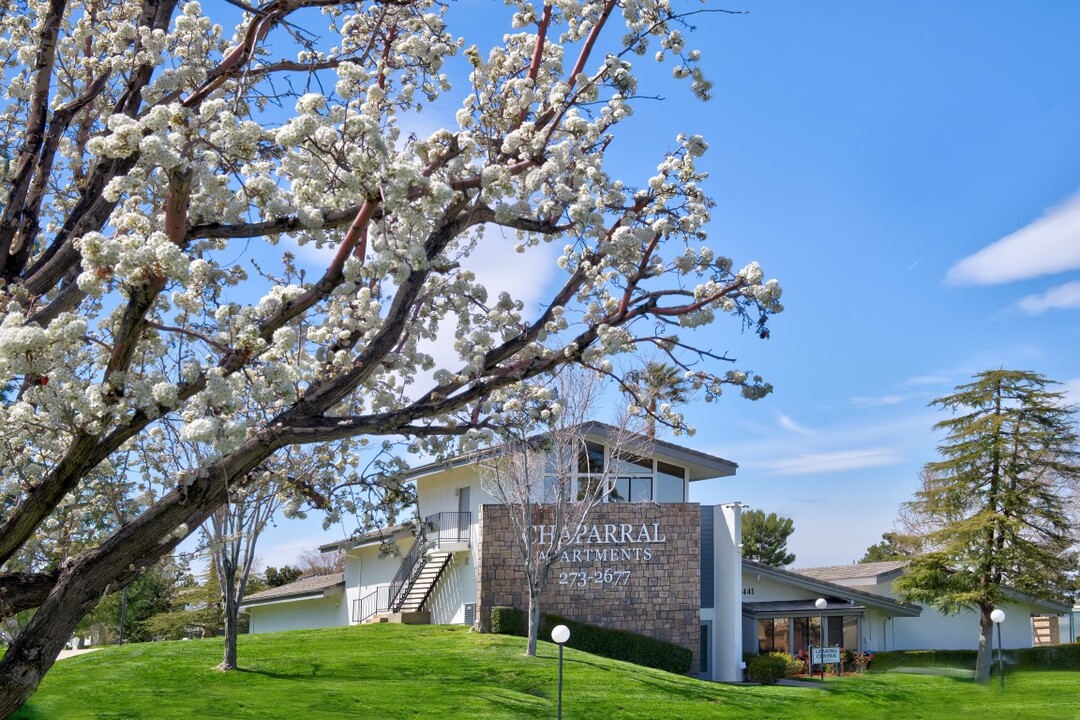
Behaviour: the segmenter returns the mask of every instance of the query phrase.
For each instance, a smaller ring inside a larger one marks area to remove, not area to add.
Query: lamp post
[[[815,602],[815,606],[819,611],[819,629],[820,657],[820,676],[822,681],[824,681],[824,651],[825,633],[824,618],[823,614],[828,604],[826,598],[818,598]]]
[[[1002,647],[1001,625],[1005,618],[1005,614],[1003,610],[999,609],[994,609],[991,613],[990,617],[997,629],[998,661],[998,670],[1000,678],[1000,687],[1004,691],[1004,678],[1002,660]]]
[[[569,639],[570,635],[570,631],[568,627],[564,625],[559,625],[552,629],[551,636],[552,640],[559,646],[558,686],[557,705],[557,719],[561,720],[562,716],[562,698],[563,676],[563,655],[564,645]]]

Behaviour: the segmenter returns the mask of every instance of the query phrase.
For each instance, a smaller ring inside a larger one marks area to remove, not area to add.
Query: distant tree
[[[671,416],[674,411],[671,406],[681,405],[688,402],[692,394],[692,389],[685,376],[685,371],[673,365],[657,361],[648,361],[643,368],[626,373],[622,386],[623,391],[645,414],[645,434],[650,438],[655,438],[657,418],[665,419]]]
[[[345,556],[343,552],[322,553],[317,549],[309,549],[300,553],[297,559],[298,566],[303,576],[321,576],[339,573],[344,570]]]
[[[299,568],[287,564],[279,568],[268,566],[264,571],[263,575],[266,586],[270,588],[279,587],[293,582],[303,576],[303,571]]]
[[[868,547],[862,558],[857,562],[866,563],[900,560],[906,560],[912,556],[913,550],[911,546],[901,540],[899,534],[886,532],[882,534],[882,541]]]
[[[169,639],[180,639],[186,637],[212,638],[223,631],[225,624],[221,588],[215,563],[209,563],[198,581],[192,579],[175,593],[168,608],[144,620],[141,624],[144,632],[154,638]],[[246,632],[246,617],[239,616],[238,626],[239,632]]]
[[[1062,596],[1071,590],[1070,575],[1076,570],[1076,558],[1071,549],[1077,537],[1068,513],[1076,483],[1080,481],[1074,408],[1065,404],[1063,394],[1049,389],[1056,384],[1035,372],[1004,370],[982,372],[950,395],[934,400],[931,404],[954,414],[934,426],[947,434],[938,449],[942,459],[926,464],[922,488],[904,510],[920,520],[924,531],[903,538],[923,551],[912,559],[896,587],[903,599],[932,605],[945,613],[974,608],[980,615],[976,681],[986,682],[990,671],[991,611],[1008,597],[1007,587],[1042,597]]]
[[[794,531],[792,519],[772,513],[765,514],[763,510],[753,509],[742,513],[742,557],[776,567],[793,564],[796,555],[787,551],[787,540]]]
[[[239,607],[244,597],[255,560],[255,548],[259,537],[282,503],[282,495],[268,477],[261,481],[251,482],[230,489],[229,502],[212,513],[204,528],[221,591],[221,602],[225,629],[223,659],[218,669],[231,670],[237,669],[237,644]]]

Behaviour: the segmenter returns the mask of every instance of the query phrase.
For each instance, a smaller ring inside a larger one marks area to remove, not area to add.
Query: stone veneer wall
[[[694,654],[692,673],[697,673],[700,631],[700,505],[693,503],[665,504],[603,504],[591,512],[585,525],[597,528],[598,535],[586,535],[552,566],[541,602],[541,612],[600,626],[625,630],[666,640],[691,650]],[[507,508],[500,505],[482,505],[480,511],[477,550],[477,619],[483,631],[488,629],[491,607],[507,604],[527,611],[528,595]],[[603,582],[604,570],[631,572],[618,585]],[[574,572],[588,574],[585,586],[570,581]]]

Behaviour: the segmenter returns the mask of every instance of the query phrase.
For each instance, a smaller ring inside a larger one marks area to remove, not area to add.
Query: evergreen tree
[[[753,509],[742,514],[742,544],[741,551],[744,558],[776,567],[793,564],[796,555],[787,551],[787,540],[794,531],[793,522],[790,518],[779,516],[775,513],[766,514],[761,510]]]
[[[270,588],[279,587],[293,582],[299,579],[303,575],[303,571],[287,564],[279,568],[268,566],[264,572],[264,577],[266,585]]]
[[[863,563],[903,560],[910,558],[912,554],[912,549],[909,545],[904,543],[899,534],[886,532],[882,534],[882,542],[869,546],[863,556],[858,562]]]
[[[1076,538],[1068,513],[1073,488],[1080,478],[1073,408],[1065,404],[1063,394],[1050,389],[1055,383],[1034,372],[996,370],[980,373],[954,393],[931,403],[954,414],[934,426],[946,433],[939,460],[926,464],[922,488],[904,510],[920,520],[922,531],[904,538],[922,550],[895,585],[903,599],[930,604],[948,614],[969,608],[980,612],[980,629],[976,681],[985,682],[990,674],[991,611],[1007,597],[1007,587],[1043,597],[1066,593],[1077,560],[1071,548]]]

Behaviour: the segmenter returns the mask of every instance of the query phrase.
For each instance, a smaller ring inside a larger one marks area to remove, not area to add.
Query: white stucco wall
[[[895,618],[889,627],[884,649],[897,650],[934,649],[938,650],[977,649],[979,633],[979,615],[975,610],[963,611],[953,615],[945,615],[928,604],[923,603],[921,616],[914,618]],[[1032,608],[1025,603],[1005,603],[1000,606],[1007,616],[1001,627],[1002,644],[1008,649],[1033,647],[1033,639],[1031,619]],[[873,586],[863,586],[859,589],[895,598],[892,580]],[[997,645],[996,629],[993,644]]]
[[[895,641],[889,649],[903,650],[922,649],[978,649],[979,617],[976,611],[964,611],[948,617],[928,605],[923,605],[922,615],[918,618],[895,618]],[[1007,649],[1031,647],[1033,643],[1030,611],[1026,607],[1015,604],[1006,604],[1001,607],[1007,616],[1001,627],[1002,644]],[[995,647],[997,642],[996,632],[992,641]]]
[[[426,609],[431,613],[431,623],[436,624],[460,624],[464,622],[464,604],[476,602],[476,586],[475,567],[470,551],[455,553],[428,601]]]
[[[260,634],[287,630],[310,629],[348,625],[348,607],[345,593],[338,593],[329,597],[289,601],[247,608],[251,619],[249,633]]]
[[[742,601],[749,603],[783,601],[808,599],[813,600],[820,597],[820,593],[796,587],[788,583],[781,583],[752,572],[742,572]]]
[[[737,502],[718,506],[702,506],[702,512],[714,512],[714,606],[712,630],[711,680],[729,682],[742,680],[741,662],[743,649],[742,610],[742,561],[738,547],[741,540],[741,504]]]

